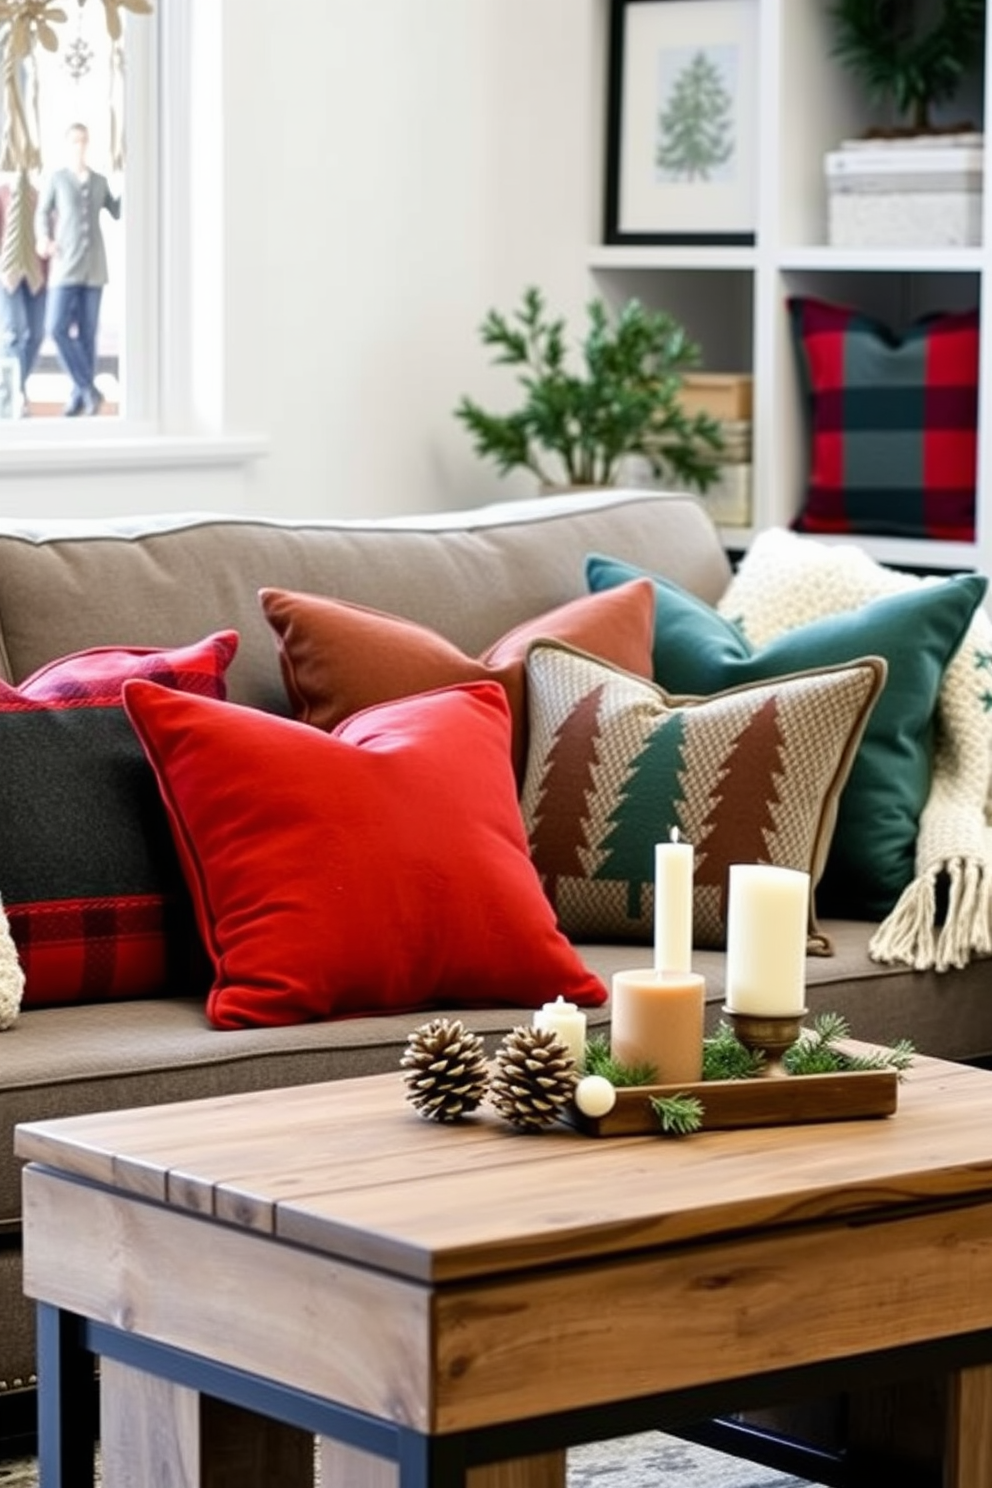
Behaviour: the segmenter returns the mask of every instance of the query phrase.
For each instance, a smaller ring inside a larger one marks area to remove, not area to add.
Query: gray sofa
[[[586,592],[583,559],[592,551],[611,554],[672,578],[711,603],[716,601],[732,573],[714,528],[699,504],[688,497],[617,491],[547,498],[428,517],[361,522],[275,521],[200,514],[128,520],[0,526],[0,674],[15,684],[54,657],[99,645],[170,646],[194,641],[212,631],[232,626],[242,639],[228,679],[231,699],[275,712],[288,712],[273,636],[260,611],[258,589],[273,586],[334,596],[399,613],[438,630],[473,655],[518,623]],[[11,1152],[15,1123],[86,1112],[394,1070],[413,1020],[408,1016],[363,1017],[300,1026],[220,1032],[207,1025],[202,996],[179,984],[170,995],[148,1000],[27,1009],[0,1041],[0,1411],[34,1383],[33,1311],[21,1293],[19,1171]],[[939,975],[874,964],[868,959],[869,923],[827,923],[836,954],[808,961],[809,1006],[845,1013],[856,1035],[879,1043],[909,1035],[921,1051],[958,1060],[979,1059],[992,1053],[992,1015],[987,965]],[[716,1022],[723,997],[723,956],[703,950],[695,962],[706,978],[710,1026]],[[583,945],[584,959],[607,981],[613,968],[639,960],[629,945]],[[467,1012],[466,1022],[493,1043],[519,1018],[512,1010]],[[591,1028],[608,1025],[606,1007],[591,1014]]]

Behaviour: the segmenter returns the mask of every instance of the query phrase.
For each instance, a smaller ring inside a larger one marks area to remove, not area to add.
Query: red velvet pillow
[[[559,930],[530,860],[511,765],[509,708],[502,687],[491,682],[452,687],[367,709],[329,733],[252,709],[189,697],[142,681],[125,685],[125,707],[157,775],[214,973],[207,1014],[218,1028],[299,1023],[338,1016],[478,1005],[534,1007],[560,995],[585,1006],[602,1003],[607,994]]]
[[[238,646],[237,632],[224,631],[191,645],[169,649],[100,648],[60,658],[31,675],[17,688],[0,681],[0,818],[3,822],[0,891],[25,975],[24,1007],[125,998],[161,993],[174,977],[188,981],[201,955],[189,900],[153,775],[121,705],[121,685],[127,677],[151,678],[165,686],[215,698],[225,696],[225,674]]]
[[[490,646],[479,658],[472,658],[436,632],[400,617],[346,602],[269,587],[259,592],[264,613],[277,635],[284,682],[296,718],[328,731],[364,707],[454,684],[497,679],[506,689],[513,720],[513,756],[518,783],[523,781],[527,746],[525,661],[529,643],[542,638],[558,639],[650,680],[651,676],[655,594],[650,584],[638,579],[617,588],[578,598],[517,627]]]

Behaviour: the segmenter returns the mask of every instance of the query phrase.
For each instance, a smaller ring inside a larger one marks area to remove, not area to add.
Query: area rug
[[[805,1481],[661,1433],[651,1432],[621,1440],[593,1444],[571,1450],[568,1459],[567,1488],[809,1488]],[[37,1474],[34,1459],[0,1463],[0,1488],[37,1488]]]

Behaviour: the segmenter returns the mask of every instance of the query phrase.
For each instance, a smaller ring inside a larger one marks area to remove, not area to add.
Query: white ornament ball
[[[592,1119],[607,1115],[614,1107],[617,1100],[616,1088],[604,1076],[590,1075],[582,1078],[576,1087],[574,1095],[575,1104],[581,1113]]]

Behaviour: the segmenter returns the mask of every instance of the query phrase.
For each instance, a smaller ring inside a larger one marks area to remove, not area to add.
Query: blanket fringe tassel
[[[979,859],[958,857],[935,864],[907,886],[893,910],[877,929],[870,943],[869,954],[875,961],[887,963],[902,962],[918,970],[932,969],[939,972],[965,966],[973,955],[989,955],[992,951],[992,893],[988,865]],[[947,909],[943,924],[937,925],[936,902],[936,884],[941,875],[948,879]]]

